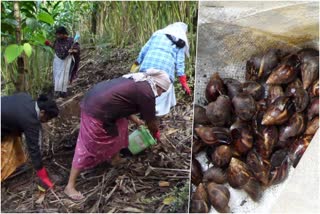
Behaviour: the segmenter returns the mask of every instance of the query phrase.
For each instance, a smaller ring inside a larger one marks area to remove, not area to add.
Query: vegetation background
[[[133,55],[137,56],[141,48],[151,35],[155,31],[166,26],[171,23],[181,21],[188,24],[188,37],[190,45],[190,57],[186,61],[186,72],[189,78],[190,85],[193,85],[194,79],[194,67],[196,46],[197,12],[197,2],[188,1],[184,2],[170,1],[155,1],[151,2],[141,1],[120,2],[114,1],[20,1],[1,1],[1,75],[2,79],[1,90],[3,94],[11,94],[17,91],[26,91],[35,96],[40,93],[48,91],[52,84],[52,67],[53,51],[44,45],[46,38],[54,42],[55,30],[57,26],[65,26],[69,31],[70,36],[74,36],[77,31],[80,32],[80,43],[82,47],[97,46],[104,49],[107,57],[109,51],[113,48],[125,47],[130,49],[133,53]],[[178,85],[178,93],[183,93]]]

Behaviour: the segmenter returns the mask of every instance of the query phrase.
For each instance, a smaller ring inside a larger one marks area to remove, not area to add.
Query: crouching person
[[[80,130],[74,155],[69,180],[64,192],[71,198],[75,200],[81,200],[84,196],[76,190],[76,179],[82,170],[91,168],[104,161],[110,161],[114,166],[121,159],[119,155],[120,150],[128,147],[128,119],[139,125],[144,124],[145,121],[148,128],[155,138],[159,139],[160,135],[156,121],[155,99],[170,88],[171,82],[167,73],[159,70],[150,69],[144,73],[137,73],[125,75],[122,77],[108,81],[101,82],[96,85],[86,94],[81,103],[81,117]],[[135,116],[139,112],[144,121]]]
[[[55,101],[48,99],[45,95],[41,95],[35,102],[31,96],[25,93],[19,93],[14,95],[1,97],[1,182],[10,176],[16,169],[27,161],[27,158],[23,150],[22,143],[22,132],[25,136],[27,149],[33,165],[39,178],[46,188],[52,188],[53,184],[50,179],[45,168],[42,163],[42,159],[40,151],[41,139],[41,130],[42,128],[41,123],[45,123],[58,116],[59,111]]]

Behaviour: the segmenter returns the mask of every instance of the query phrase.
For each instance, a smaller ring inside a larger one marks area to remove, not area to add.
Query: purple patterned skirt
[[[125,118],[118,119],[116,123],[118,130],[119,135],[115,137],[113,136],[109,136],[107,132],[103,127],[103,122],[93,118],[89,116],[85,113],[81,111],[81,116],[80,129],[78,137],[74,156],[73,158],[72,167],[78,169],[87,169],[92,168],[102,162],[109,160],[123,148],[128,148],[128,120]]]

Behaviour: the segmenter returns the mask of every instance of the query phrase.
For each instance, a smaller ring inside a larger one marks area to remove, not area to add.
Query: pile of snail
[[[286,53],[277,49],[272,49],[261,55],[253,56],[246,62],[246,73],[244,82],[229,78],[222,79],[217,72],[212,75],[204,93],[208,102],[206,106],[195,105],[194,116],[194,126],[195,132],[192,151],[193,153],[191,174],[192,182],[196,187],[191,199],[191,212],[204,213],[209,212],[211,204],[219,212],[230,212],[229,201],[231,196],[229,190],[224,184],[228,184],[233,188],[240,189],[246,192],[252,200],[257,201],[261,198],[264,190],[272,185],[278,184],[285,180],[291,166],[296,167],[301,157],[308,146],[319,125],[319,51],[311,48],[307,48],[291,53]],[[208,161],[214,165],[204,172],[195,156],[201,151],[205,151]]]

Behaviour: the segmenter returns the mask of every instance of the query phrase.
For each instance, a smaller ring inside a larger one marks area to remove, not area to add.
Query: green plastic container
[[[129,135],[129,145],[128,147],[131,153],[135,155],[150,147],[156,144],[156,142],[150,133],[148,129],[143,126],[140,126],[139,128]]]

